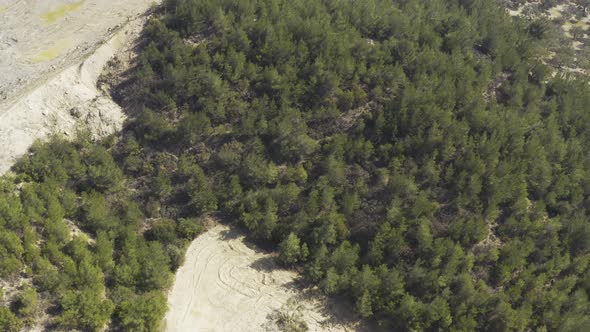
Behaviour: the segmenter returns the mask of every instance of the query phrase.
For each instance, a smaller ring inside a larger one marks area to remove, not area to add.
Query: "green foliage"
[[[357,312],[361,315],[361,317],[365,318],[369,317],[373,315],[371,299],[369,292],[366,289],[362,294],[357,300],[356,307]]]
[[[198,220],[190,219],[180,218],[176,225],[176,231],[178,235],[181,239],[189,240],[193,240],[199,234],[203,231],[203,226],[198,223]]]
[[[14,308],[20,317],[26,317],[30,316],[34,314],[37,306],[38,297],[35,289],[27,287],[17,295],[14,304]]]
[[[401,330],[475,330],[551,328],[544,316],[550,312],[571,312],[577,318],[588,313],[567,308],[564,297],[553,307],[545,305],[550,293],[572,294],[582,283],[557,291],[546,280],[575,280],[588,266],[581,261],[588,255],[587,202],[590,196],[586,158],[581,147],[589,143],[586,108],[590,95],[586,82],[549,77],[547,68],[534,57],[547,36],[543,21],[523,22],[510,18],[494,1],[309,1],[220,1],[172,0],[164,2],[165,14],[147,27],[149,43],[141,55],[141,64],[123,92],[140,113],[134,133],[139,145],[180,155],[178,179],[171,179],[172,194],[160,200],[161,206],[191,214],[219,209],[239,220],[257,239],[277,244],[282,262],[289,265],[305,264],[305,274],[327,292],[351,296],[360,316],[378,319],[386,326]],[[184,155],[191,155],[195,177],[186,175]],[[570,319],[556,314],[554,328]],[[208,193],[213,187],[217,191],[215,206]],[[175,189],[186,195],[174,203]]]
[[[4,307],[0,307],[0,330],[7,332],[16,332],[21,331],[23,324],[8,308]]]
[[[101,192],[117,190],[123,185],[124,178],[120,169],[115,163],[111,153],[105,148],[95,144],[90,150],[86,156],[85,162],[87,163],[87,183],[88,187]]]
[[[166,289],[170,284],[171,279],[170,266],[170,259],[160,242],[147,242],[137,249],[139,268],[138,274],[134,278],[139,288],[145,291],[152,290],[159,290]]]
[[[114,245],[113,241],[109,238],[107,233],[103,231],[99,231],[97,235],[96,242],[96,256],[97,264],[103,271],[108,272],[112,271],[114,264],[113,256],[114,250]]]
[[[186,244],[201,231],[202,214],[219,212],[240,222],[257,240],[277,244],[283,263],[301,267],[308,278],[327,293],[348,296],[361,317],[372,317],[391,330],[416,331],[585,330],[589,310],[590,212],[590,159],[587,155],[590,91],[586,80],[549,75],[549,70],[535,55],[545,41],[546,27],[542,21],[523,22],[511,18],[493,1],[474,0],[390,1],[243,0],[166,0],[163,11],[146,25],[146,43],[128,80],[116,91],[133,116],[121,137],[94,143],[87,134],[72,142],[56,137],[46,144],[37,142],[13,169],[15,175],[0,180],[0,278],[11,278],[24,270],[32,273],[34,285],[58,310],[56,322],[66,329],[99,330],[111,319],[114,329],[155,331],[166,307],[163,292],[170,284],[172,271],[180,265]],[[22,324],[12,311],[0,307],[0,327],[16,331]],[[72,222],[94,242],[69,235]],[[31,301],[23,300],[22,308],[30,308]]]
[[[15,274],[22,269],[22,258],[24,251],[20,239],[16,233],[9,231],[0,232],[0,277],[7,277]]]
[[[194,213],[198,214],[214,210],[217,208],[217,199],[205,174],[199,165],[187,158],[183,158],[180,165],[181,169],[182,177],[186,179],[186,182],[184,186],[184,190],[189,198],[189,207],[194,210]]]
[[[286,264],[291,265],[295,264],[300,260],[305,260],[304,251],[301,246],[300,240],[295,233],[290,233],[288,237],[283,240],[279,245],[279,260]]]
[[[122,328],[127,331],[135,331],[140,332],[157,331],[161,319],[167,310],[166,297],[160,292],[148,292],[131,299],[127,299],[120,304],[117,310],[117,315],[121,322]]]
[[[246,208],[247,212],[243,212],[242,219],[247,228],[252,231],[255,236],[260,239],[270,240],[277,225],[278,219],[278,206],[271,197],[265,197],[261,195],[251,195],[246,202]]]
[[[61,315],[57,318],[57,322],[65,328],[78,328],[91,331],[97,331],[103,329],[105,325],[108,321],[114,308],[112,302],[102,297],[100,290],[85,289],[79,292],[67,291],[60,300],[62,311]]]
[[[0,182],[0,271],[2,278],[14,278],[23,271],[32,276],[33,285],[19,292],[11,306],[12,311],[0,307],[0,329],[4,331],[17,331],[34,320],[38,304],[38,291],[43,293],[44,304],[48,302],[55,314],[51,323],[60,328],[93,331],[102,330],[116,317],[121,319],[119,295],[112,289],[127,289],[128,295],[125,300],[142,299],[143,307],[139,318],[125,305],[130,315],[124,324],[131,324],[131,316],[142,321],[144,329],[153,331],[165,313],[165,297],[158,291],[168,288],[172,270],[182,261],[184,241],[191,239],[202,230],[194,219],[182,219],[179,223],[169,220],[156,225],[157,237],[148,231],[143,236],[139,235],[136,228],[144,219],[142,202],[134,202],[124,189],[125,176],[115,158],[122,154],[81,136],[72,143],[55,138],[46,144],[36,144],[29,155],[20,160],[15,167],[16,178],[4,177]],[[139,146],[123,146],[130,153],[138,153]],[[17,187],[7,180],[18,182]]]

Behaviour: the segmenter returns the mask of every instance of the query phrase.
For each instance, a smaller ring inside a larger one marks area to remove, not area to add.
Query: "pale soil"
[[[100,0],[54,0],[48,1],[26,0],[0,0],[0,112],[21,96],[23,90],[28,90],[53,74],[81,60],[111,36],[114,30],[136,16],[145,12],[155,0],[128,0],[122,1]]]
[[[114,1],[79,1],[70,3],[78,6],[67,7],[70,11],[64,11],[61,6],[68,3],[64,1],[39,2],[31,1],[0,1],[0,174],[5,173],[19,156],[23,155],[34,141],[56,133],[72,137],[80,127],[86,127],[97,137],[103,137],[120,129],[125,117],[120,107],[112,101],[107,92],[97,88],[97,81],[106,64],[119,53],[125,53],[127,48],[134,44],[147,18],[137,13],[143,13],[153,4],[152,0]],[[67,50],[53,54],[42,50],[61,43],[65,39],[69,40]],[[35,52],[48,56],[31,60]],[[43,18],[48,15],[53,20],[51,24]],[[6,98],[2,104],[2,92]]]
[[[70,239],[73,239],[77,237],[81,238],[82,240],[86,242],[90,245],[95,245],[96,241],[92,237],[91,235],[85,232],[78,227],[74,221],[68,219],[64,219],[64,221],[70,231]]]
[[[357,331],[363,329],[349,319],[353,316],[351,312],[347,312],[340,306],[333,304],[331,308],[326,299],[302,291],[296,282],[299,274],[281,268],[275,263],[274,256],[262,252],[251,244],[245,241],[244,236],[226,226],[218,225],[194,240],[187,251],[185,263],[177,271],[173,287],[170,291],[168,299],[169,308],[164,321],[164,330],[171,332],[196,331],[278,331],[274,316],[293,297],[302,308],[301,313],[308,326],[310,331]]]

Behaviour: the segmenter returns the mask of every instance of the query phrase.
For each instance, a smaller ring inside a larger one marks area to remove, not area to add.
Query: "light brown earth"
[[[276,264],[273,256],[260,250],[245,240],[243,235],[227,226],[218,225],[194,240],[187,251],[185,263],[177,271],[173,287],[170,291],[168,299],[169,309],[164,320],[164,330],[171,332],[194,331],[277,331],[276,314],[285,308],[285,304],[291,299],[302,308],[300,312],[310,331],[358,331],[367,329],[351,321],[352,314],[336,304],[329,305],[327,300],[317,295],[310,295],[299,288],[297,272],[282,269]]]
[[[79,127],[87,127],[97,137],[105,136],[120,129],[125,118],[121,108],[112,101],[106,92],[95,87],[99,76],[107,62],[136,40],[146,19],[143,15],[155,2],[151,0],[132,0],[120,1],[98,0],[69,1],[61,0],[43,1],[23,0],[0,0],[0,174],[5,173],[19,156],[23,155],[36,139],[43,139],[53,133],[73,136]]]
[[[127,0],[123,1],[101,0],[0,0],[0,111],[20,96],[24,90],[30,90],[31,86],[81,60],[93,51],[112,35],[113,31],[138,15],[144,13],[156,1],[152,0]]]

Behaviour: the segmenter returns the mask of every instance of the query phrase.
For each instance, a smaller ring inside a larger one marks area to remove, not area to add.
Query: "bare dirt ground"
[[[125,118],[121,108],[113,102],[107,92],[97,88],[97,81],[107,62],[134,43],[140,33],[146,18],[143,14],[156,2],[149,0],[110,1],[106,0],[64,1],[0,0],[0,174],[5,173],[19,156],[23,155],[36,139],[42,139],[53,133],[73,135],[79,127],[86,127],[96,136],[101,137],[119,130]]]
[[[352,313],[334,303],[330,303],[321,297],[301,290],[297,282],[298,276],[295,272],[282,269],[276,264],[272,255],[264,253],[246,241],[238,231],[232,230],[227,226],[218,225],[194,240],[187,251],[185,263],[177,270],[175,282],[168,296],[169,309],[164,322],[164,330],[169,332],[194,331],[280,331],[276,318],[290,300],[298,306],[301,317],[306,323],[310,331],[360,331],[369,329],[351,320]]]

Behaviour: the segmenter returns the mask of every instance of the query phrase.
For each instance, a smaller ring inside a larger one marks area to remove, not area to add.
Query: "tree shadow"
[[[301,275],[302,268],[293,270],[280,264],[277,259],[277,252],[260,246],[247,235],[247,231],[235,224],[217,219],[222,224],[228,225],[229,229],[221,233],[222,239],[227,240],[237,239],[246,236],[241,240],[248,248],[265,255],[250,263],[249,267],[259,272],[268,274],[278,271],[293,271],[298,272],[298,276],[294,279],[280,285],[293,295],[292,299],[297,303],[308,303],[306,310],[311,310],[320,314],[325,318],[320,321],[314,321],[320,326],[337,330],[341,328],[345,331],[370,332],[392,331],[379,326],[376,321],[366,320],[361,319],[355,312],[351,299],[345,296],[326,296],[319,287],[313,285]],[[281,324],[277,319],[284,317],[285,311],[292,316],[294,310],[284,307],[272,311],[266,318],[266,322],[261,327],[261,331],[281,331]]]
[[[268,273],[272,272],[275,270],[280,269],[280,267],[273,256],[266,256],[257,260],[250,264],[250,267],[256,270],[256,271]]]
[[[239,238],[243,234],[240,232],[232,227],[227,230],[222,231],[220,234],[221,239],[225,241],[228,240],[234,240]]]
[[[285,285],[284,286],[294,291],[295,295],[293,297],[294,301],[298,303],[300,302],[315,303],[313,309],[323,315],[326,319],[317,322],[322,326],[327,327],[345,327],[346,331],[365,332],[379,332],[392,331],[378,325],[375,321],[362,319],[355,313],[352,305],[350,299],[344,296],[336,296],[338,295],[327,296],[317,287],[313,287],[301,276]]]

